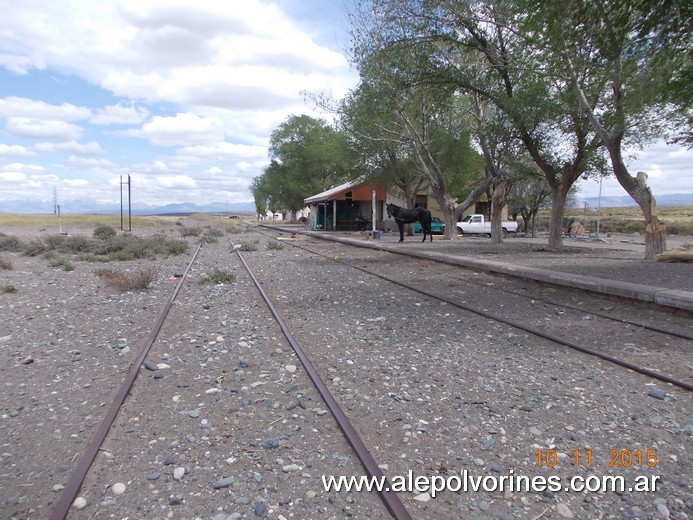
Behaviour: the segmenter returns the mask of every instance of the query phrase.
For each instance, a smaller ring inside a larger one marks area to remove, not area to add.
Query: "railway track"
[[[266,459],[279,447],[282,471],[272,470],[267,488],[276,488],[298,468],[327,472],[334,470],[374,476],[406,474],[407,470],[450,476],[466,465],[493,474],[518,465],[503,457],[495,464],[485,460],[501,445],[510,453],[524,447],[530,455],[554,449],[555,442],[531,446],[528,439],[508,438],[507,430],[534,422],[538,431],[560,423],[568,408],[559,400],[599,401],[607,392],[615,363],[642,374],[641,384],[666,383],[666,394],[690,399],[689,365],[672,361],[690,355],[688,324],[676,317],[652,318],[650,309],[634,320],[609,314],[610,301],[521,284],[515,286],[504,278],[477,273],[461,276],[460,270],[427,261],[407,259],[372,251],[348,252],[344,246],[315,241],[294,242],[282,254],[282,270],[265,257],[255,269],[253,255],[237,254],[248,275],[237,274],[245,296],[255,286],[268,308],[260,309],[259,298],[238,308],[235,328],[245,332],[237,345],[219,351],[220,335],[210,345],[181,388],[196,387],[195,397],[181,410],[176,399],[168,414],[197,419],[195,413],[221,404],[234,410],[235,420],[222,414],[200,423],[204,436],[175,432],[192,444],[207,443],[211,460],[220,458],[238,473],[261,475],[271,466]],[[99,475],[110,470],[108,461],[94,460],[100,451],[113,451],[102,444],[126,396],[131,395],[111,444],[127,443],[128,423],[141,423],[158,390],[153,376],[133,387],[134,377],[128,376],[93,440],[52,513],[51,520],[64,518],[91,470],[90,489],[101,487]],[[460,502],[455,493],[431,502],[424,489],[418,494],[383,493],[381,506],[368,494],[347,495],[352,501],[329,501],[346,515],[403,518],[456,518],[464,512],[501,508],[512,498],[490,493],[486,498]],[[180,302],[175,300],[185,281],[182,277],[134,365],[134,376],[155,342],[165,344],[166,360],[174,345],[199,344],[184,321],[189,298],[196,290],[190,283]],[[570,442],[580,443],[581,434],[605,442],[609,428],[571,426]],[[165,425],[138,432],[139,439],[149,439],[148,450],[155,450],[168,440]],[[188,467],[177,461],[183,472],[173,481],[185,481],[187,473],[215,474],[222,483],[218,462]],[[327,514],[329,506],[310,504],[321,491],[313,488],[303,500],[303,514]],[[252,348],[259,343],[258,335],[267,340],[271,362],[253,360]],[[537,517],[556,505],[521,502],[518,507]],[[363,310],[355,323],[345,321],[338,309],[352,304]],[[565,346],[599,358],[594,367],[586,358],[570,359],[562,350]],[[256,516],[281,514],[260,504],[273,503],[270,495],[255,505]],[[400,331],[407,327],[418,327],[421,341],[414,346]],[[336,428],[326,423],[323,406],[329,409],[345,439],[335,439]],[[239,365],[223,368],[215,361],[231,352]],[[562,328],[567,321],[589,322],[583,332]],[[615,356],[619,354],[648,360],[641,366]],[[497,405],[516,394],[524,397],[506,408]],[[306,435],[300,422],[322,422]],[[596,344],[599,338],[621,338],[621,344]],[[486,440],[479,446],[472,430],[480,427]],[[235,312],[228,311],[218,317],[224,323],[235,320]],[[169,505],[186,501],[184,495],[171,495]],[[477,306],[476,290],[486,295],[487,303]],[[134,447],[129,458],[134,461],[146,453]],[[291,290],[295,277],[303,277],[300,291]],[[294,507],[293,502],[278,500],[280,510]],[[579,338],[593,338],[595,345],[585,348]],[[669,322],[663,329],[642,322]],[[308,465],[302,451],[314,452]],[[529,467],[528,474],[540,472],[547,468]],[[327,438],[329,448],[314,449]],[[185,273],[194,268],[197,250]],[[214,403],[191,405],[212,397]],[[469,360],[472,352],[485,360]],[[530,376],[513,375],[513,368]],[[504,302],[490,308],[487,301]],[[255,411],[243,416],[245,406]],[[243,473],[233,467],[242,462]],[[512,317],[522,312],[522,321]],[[269,325],[270,314],[277,324]],[[223,457],[212,452],[227,451]]]
[[[689,391],[693,390],[692,365],[667,358],[668,351],[675,351],[684,362],[690,353],[693,337],[693,331],[690,320],[685,317],[672,317],[670,313],[629,302],[615,302],[606,298],[566,289],[547,288],[541,283],[512,280],[505,276],[482,274],[467,271],[467,276],[459,276],[465,270],[429,261],[418,261],[421,267],[412,271],[406,264],[395,259],[383,269],[364,267],[364,263],[380,256],[377,252],[360,250],[361,257],[342,260],[338,252],[342,247],[328,246],[315,242],[311,248],[294,245],[309,253],[333,259],[354,269],[407,289],[555,343],[613,363]],[[494,310],[473,303],[478,296],[469,286],[481,291],[497,293],[503,310]],[[599,330],[592,347],[570,339],[575,335],[595,336],[593,330]],[[625,335],[630,339],[619,348],[613,341]],[[644,357],[650,358],[645,363],[630,360]],[[392,275],[392,265],[398,265],[396,275]],[[424,278],[418,274],[424,270],[428,273]],[[563,324],[570,320],[569,331]],[[536,308],[535,317],[529,316]]]

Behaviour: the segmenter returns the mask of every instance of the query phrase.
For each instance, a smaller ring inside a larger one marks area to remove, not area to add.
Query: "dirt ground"
[[[69,513],[71,519],[127,518],[232,520],[242,518],[390,518],[376,493],[324,491],[322,475],[363,475],[363,469],[234,254],[232,244],[252,244],[256,250],[243,253],[291,328],[387,475],[461,475],[463,471],[478,476],[521,475],[568,478],[577,474],[661,477],[657,492],[482,491],[478,492],[400,493],[413,518],[528,518],[688,518],[693,515],[691,443],[693,439],[693,410],[690,393],[527,339],[475,317],[460,317],[450,308],[427,306],[421,299],[286,245],[270,247],[286,236],[245,225],[232,231],[224,220],[183,220],[184,224],[217,227],[226,234],[218,242],[204,246],[141,372],[79,493],[86,505]],[[13,269],[0,271],[0,286],[14,285],[16,292],[0,294],[0,518],[47,519],[186,265],[198,240],[191,236],[189,254],[149,261],[122,262],[114,267],[128,271],[152,265],[159,275],[147,291],[120,293],[104,285],[91,263],[75,261],[73,272],[49,267],[45,259],[0,252]],[[622,237],[633,249],[580,244],[562,253],[543,252],[542,239],[508,239],[502,249],[480,238],[451,242],[436,240],[430,246],[572,272],[601,270],[610,276],[692,291],[690,264],[656,264],[642,260],[636,237]],[[616,454],[657,452],[655,468],[642,463],[610,465]],[[224,284],[201,283],[215,268],[235,273],[235,281]],[[577,469],[569,460],[589,452],[596,467]],[[27,240],[47,230],[0,230]],[[180,231],[173,221],[169,229],[155,231],[178,238]],[[367,261],[387,267],[388,256],[375,256]],[[416,237],[408,237],[403,247],[420,247]],[[652,388],[663,389],[663,399],[650,396]],[[335,249],[334,255],[362,255]],[[66,230],[89,235],[90,228]],[[498,283],[479,274],[482,283]],[[313,244],[329,253],[332,246]],[[497,303],[489,292],[487,306]]]

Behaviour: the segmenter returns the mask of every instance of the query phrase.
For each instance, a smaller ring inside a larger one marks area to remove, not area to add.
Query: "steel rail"
[[[453,300],[444,296],[437,295],[391,278],[345,262],[293,243],[293,246],[352,268],[431,298],[445,302],[451,305],[494,321],[499,322],[531,334],[595,357],[605,360],[636,372],[673,385],[689,391],[693,391],[693,384],[685,382],[614,357],[582,346],[554,335],[549,334],[525,325],[519,321],[499,317],[491,313]],[[407,254],[398,252],[398,254]]]
[[[50,516],[50,520],[63,520],[66,516],[77,495],[86,476],[97,454],[129,392],[149,351],[160,331],[173,303],[185,280],[201,248],[201,243],[195,251],[185,271],[178,282],[173,292],[166,303],[158,320],[151,331],[138,356],[132,364],[128,373],[114,399],[107,413],[71,476]]]
[[[531,299],[554,306],[581,312],[588,312],[593,315],[609,320],[628,325],[632,325],[641,329],[652,331],[665,335],[693,341],[693,335],[684,332],[670,331],[660,327],[615,316],[604,312],[589,310],[573,305],[553,301],[547,298],[529,296],[520,292],[495,286],[490,289],[528,299]],[[468,284],[471,284],[488,289],[489,287],[478,282],[453,276],[452,278]],[[494,276],[499,276],[496,272]]]
[[[382,480],[386,482],[386,486],[379,490],[380,495],[388,510],[396,520],[410,520],[411,516],[405,508],[396,493],[392,492],[389,482],[368,450],[366,446],[325,384],[322,380],[302,348],[296,340],[286,324],[239,251],[235,251],[284,334],[325,402],[354,451],[369,475]]]

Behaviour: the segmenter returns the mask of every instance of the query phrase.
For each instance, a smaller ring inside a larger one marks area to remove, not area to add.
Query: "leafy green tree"
[[[256,212],[258,216],[265,216],[268,209],[268,203],[271,196],[267,184],[267,178],[264,173],[253,179],[250,185],[250,190],[253,195],[256,208]]]
[[[549,248],[562,249],[562,222],[567,194],[574,183],[583,175],[597,171],[601,141],[580,108],[571,85],[556,83],[544,68],[543,56],[519,30],[527,13],[518,10],[515,4],[501,0],[478,1],[434,0],[423,2],[416,0],[373,0],[366,9],[361,9],[355,32],[368,34],[355,40],[353,53],[373,52],[377,50],[408,58],[399,64],[398,73],[402,76],[410,73],[410,83],[435,89],[477,94],[502,112],[511,132],[521,143],[545,176],[552,191],[552,206],[549,236]]]
[[[417,196],[428,188],[428,180],[422,175],[408,144],[400,139],[397,133],[392,130],[392,122],[395,117],[390,103],[384,102],[383,97],[370,82],[362,82],[342,100],[337,108],[341,127],[350,141],[351,149],[355,151],[355,166],[365,181],[375,182],[387,186],[394,186],[401,191],[408,207],[413,207]]]
[[[403,192],[411,208],[414,202],[413,190],[407,191],[407,186],[425,186],[419,179],[424,178],[440,208],[446,224],[446,238],[456,238],[455,224],[465,205],[459,206],[451,193],[460,191],[470,177],[481,178],[481,186],[476,187],[477,196],[485,191],[488,181],[484,179],[476,153],[470,148],[469,131],[459,113],[459,98],[450,89],[437,89],[424,86],[417,79],[419,57],[397,52],[392,49],[380,49],[374,44],[380,36],[374,30],[369,40],[360,34],[363,45],[354,59],[360,71],[362,79],[356,100],[376,114],[376,124],[370,126],[367,138],[388,144],[380,149],[399,150],[409,163],[412,159],[417,165],[416,170],[409,170]],[[397,169],[389,173],[403,179]],[[471,196],[471,201],[466,201],[467,206],[474,202],[475,198]]]
[[[551,194],[551,190],[544,176],[535,168],[525,168],[516,176],[510,191],[508,205],[510,214],[515,218],[519,215],[523,218],[524,233],[530,233],[530,228],[532,237],[536,237],[536,217],[540,208],[544,205],[546,200]]]
[[[655,198],[647,185],[645,173],[630,174],[623,158],[623,148],[640,145],[650,139],[668,133],[672,139],[690,143],[691,92],[681,88],[684,76],[691,82],[691,54],[690,39],[684,39],[681,31],[684,25],[690,30],[691,14],[690,4],[666,1],[651,2],[624,0],[572,0],[567,8],[560,4],[531,0],[526,3],[526,26],[533,31],[553,76],[559,81],[572,87],[582,110],[606,148],[613,172],[621,185],[639,205],[645,218],[646,258],[651,259],[666,249],[666,227],[658,218]],[[676,134],[677,124],[686,128],[682,134]],[[585,86],[585,78],[593,79]]]
[[[305,115],[290,117],[273,132],[270,139],[269,154],[271,161],[262,174],[264,178],[260,185],[265,191],[274,206],[279,209],[295,213],[305,206],[304,200],[308,197],[343,182],[352,172],[352,155],[345,136],[324,121]]]

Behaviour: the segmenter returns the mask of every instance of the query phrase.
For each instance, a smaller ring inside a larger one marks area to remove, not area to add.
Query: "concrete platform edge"
[[[449,255],[433,252],[403,250],[378,241],[331,236],[317,232],[301,231],[300,233],[321,239],[339,242],[360,247],[382,250],[397,254],[403,254],[464,267],[509,275],[562,286],[570,287],[610,296],[625,298],[675,309],[693,311],[693,292],[632,283],[543,269],[456,255]]]

